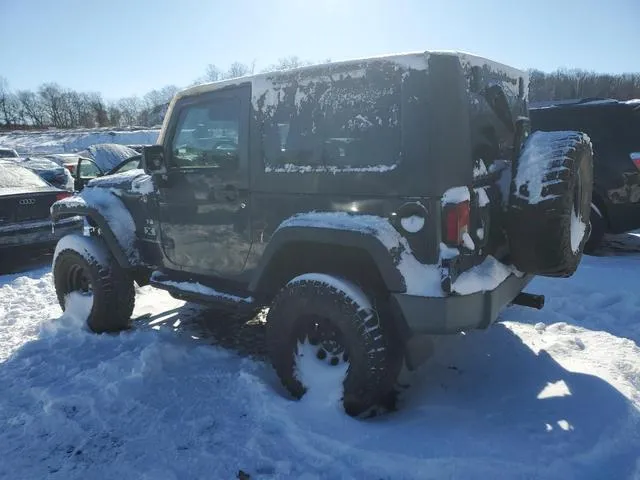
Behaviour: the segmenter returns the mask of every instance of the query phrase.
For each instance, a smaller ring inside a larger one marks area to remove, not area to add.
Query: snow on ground
[[[5,148],[14,148],[22,155],[40,153],[68,153],[77,152],[95,144],[112,143],[127,145],[154,144],[159,136],[159,129],[87,129],[65,130],[50,129],[39,131],[17,131],[0,134],[0,147]]]
[[[405,377],[411,385],[402,393],[400,411],[366,421],[351,420],[336,407],[331,388],[323,385],[312,398],[297,403],[285,398],[269,365],[214,345],[201,326],[221,317],[147,287],[140,289],[134,314],[136,329],[117,335],[92,335],[75,315],[60,316],[47,265],[0,278],[0,479],[108,479],[233,479],[241,470],[255,479],[293,478],[297,479],[344,478],[398,479],[465,478],[640,479],[640,296],[640,248],[633,254],[611,251],[608,256],[585,257],[576,275],[569,279],[535,279],[527,290],[547,295],[547,304],[541,312],[516,306],[503,311],[500,322],[486,331],[437,339],[436,356],[419,371]],[[316,395],[327,389],[327,402]]]

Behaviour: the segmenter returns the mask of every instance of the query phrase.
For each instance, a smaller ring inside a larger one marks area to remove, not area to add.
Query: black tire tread
[[[331,320],[342,332],[349,349],[350,365],[344,383],[343,405],[346,412],[351,415],[356,416],[364,413],[376,406],[387,403],[401,366],[401,357],[395,354],[393,335],[384,329],[376,308],[366,308],[345,292],[331,284],[318,280],[302,280],[286,285],[275,298],[267,317],[267,349],[275,370],[281,382],[291,395],[299,399],[306,393],[306,387],[295,377],[295,351],[298,339],[294,335],[296,318],[290,315],[291,309],[300,313],[306,313],[306,308],[324,305],[325,311],[335,316]]]
[[[549,143],[547,147],[539,148],[537,156],[527,156],[529,164],[523,167],[531,170],[532,174],[542,171],[541,187],[544,198],[536,204],[529,204],[529,193],[526,188],[521,188],[519,192],[515,183],[516,174],[527,148],[527,142],[515,166],[512,180],[508,216],[507,229],[512,263],[521,271],[532,274],[554,277],[568,277],[574,273],[580,261],[583,249],[588,237],[587,230],[576,253],[571,246],[571,218],[573,206],[573,193],[578,169],[582,183],[582,195],[579,207],[580,218],[589,227],[589,216],[593,178],[592,153],[590,140],[580,132],[567,132],[562,138],[558,138],[557,132],[535,132],[539,139],[547,136]],[[544,162],[544,169],[539,167],[540,162]]]
[[[131,317],[135,303],[135,290],[133,281],[129,276],[117,263],[115,259],[101,243],[99,239],[94,239],[95,247],[103,249],[102,255],[93,255],[70,248],[65,248],[58,253],[53,270],[57,297],[62,309],[65,310],[65,298],[69,292],[62,286],[62,282],[55,278],[60,275],[64,275],[64,270],[68,263],[75,262],[84,262],[89,271],[92,278],[94,300],[92,309],[87,320],[88,327],[96,333],[115,332],[128,329],[131,325]],[[106,263],[101,262],[97,257],[102,256],[108,259]]]

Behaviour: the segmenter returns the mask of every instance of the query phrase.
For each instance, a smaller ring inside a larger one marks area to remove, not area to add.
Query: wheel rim
[[[66,289],[68,293],[75,292],[79,292],[86,295],[92,294],[92,286],[90,277],[85,267],[76,264],[71,266],[69,269],[66,280]]]
[[[574,189],[573,196],[574,194],[573,203],[573,209],[575,214],[577,218],[581,218],[580,212],[582,201],[582,188],[581,175],[579,169],[576,172],[576,180],[575,178],[576,183]]]
[[[308,315],[300,319],[299,324],[298,339],[304,342],[306,339],[312,346],[316,347],[316,358],[331,366],[335,366],[349,362],[349,356],[348,351],[345,346],[341,332],[326,318],[316,315]]]

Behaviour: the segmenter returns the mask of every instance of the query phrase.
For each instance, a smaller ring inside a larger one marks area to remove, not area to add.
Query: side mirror
[[[162,145],[153,145],[151,146],[145,146],[142,151],[142,158],[141,165],[145,172],[152,175],[159,175],[167,173],[167,167],[164,153],[164,149]]]

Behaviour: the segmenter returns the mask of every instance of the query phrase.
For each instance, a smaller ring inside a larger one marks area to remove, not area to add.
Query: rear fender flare
[[[356,225],[351,229],[343,225],[339,228],[328,226],[286,226],[277,230],[271,238],[249,284],[249,290],[253,292],[264,291],[265,285],[269,283],[270,271],[274,258],[280,251],[286,250],[288,246],[297,243],[321,244],[335,246],[336,248],[345,247],[357,248],[368,254],[377,268],[388,290],[395,292],[402,292],[406,290],[405,280],[395,263],[392,255],[384,244],[375,235],[356,230]]]

